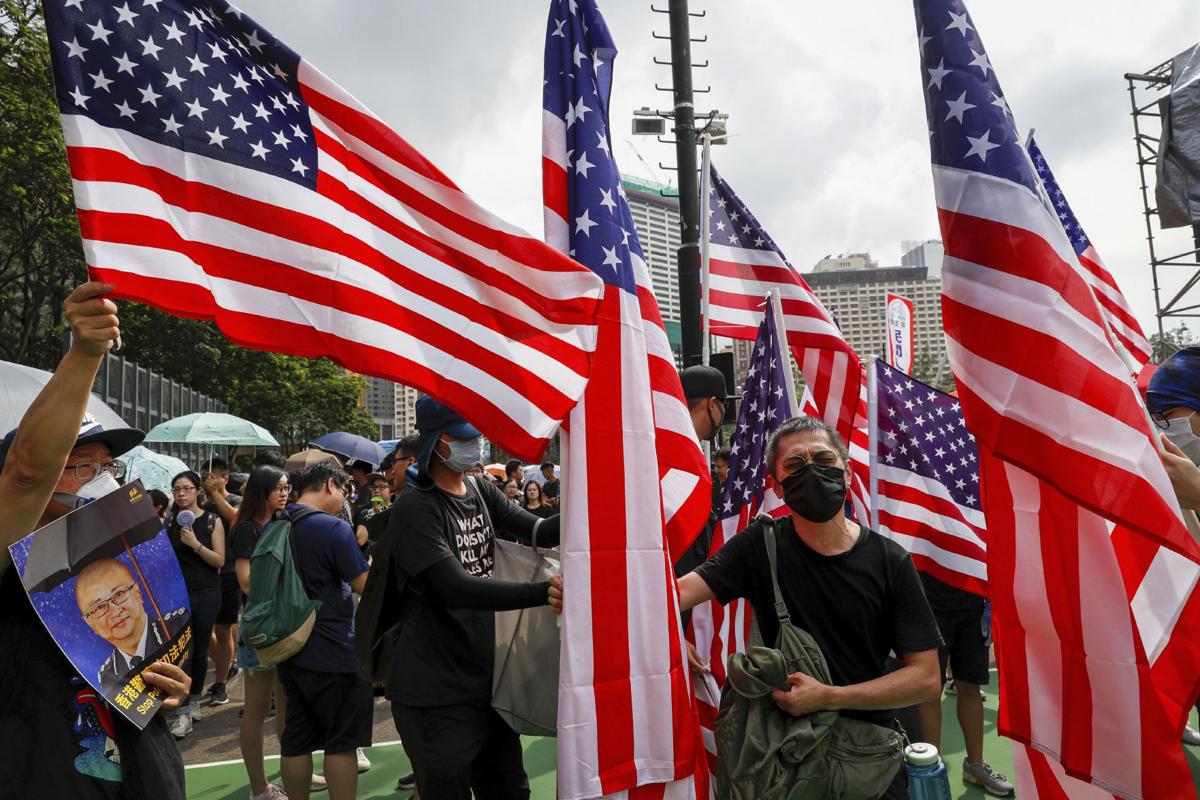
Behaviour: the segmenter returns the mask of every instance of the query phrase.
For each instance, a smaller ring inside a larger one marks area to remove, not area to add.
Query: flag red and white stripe
[[[116,296],[139,300],[174,314],[214,320],[226,336],[244,346],[310,357],[328,355],[354,371],[400,381],[434,395],[470,419],[507,451],[537,457],[582,392],[589,373],[601,282],[590,272],[484,211],[364,107],[303,61],[298,72],[317,138],[319,172],[315,192],[274,176],[165,146],[72,114],[62,119],[87,261],[91,274],[116,286]]]

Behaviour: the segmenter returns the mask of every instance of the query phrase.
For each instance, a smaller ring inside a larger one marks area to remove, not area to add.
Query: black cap
[[[727,399],[728,393],[724,375],[716,368],[711,366],[695,365],[684,369],[678,373],[685,397],[690,400],[711,397],[715,397],[723,401]]]

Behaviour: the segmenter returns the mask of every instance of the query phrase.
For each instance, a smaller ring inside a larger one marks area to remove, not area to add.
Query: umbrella
[[[298,452],[288,457],[285,466],[286,470],[291,471],[302,469],[317,463],[330,463],[340,467],[341,463],[337,457],[331,453],[316,449],[310,448]]]
[[[38,394],[52,376],[51,372],[0,360],[0,435],[17,427],[24,414]],[[115,412],[110,409],[99,397],[93,394],[89,399],[87,410],[105,429],[129,428],[128,424]]]
[[[116,459],[126,464],[127,470],[126,482],[138,480],[148,489],[158,489],[169,493],[172,479],[181,472],[190,469],[186,463],[175,457],[158,453],[141,446],[138,446]]]
[[[506,477],[505,464],[494,463],[493,464],[489,464],[484,467],[484,471],[493,477],[498,479]]]
[[[216,445],[236,445],[279,446],[277,440],[265,429],[258,425],[230,414],[215,412],[198,412],[169,420],[154,427],[147,434],[145,442],[171,442]]]
[[[314,440],[310,444],[316,447],[353,459],[367,462],[376,467],[380,465],[387,454],[380,445],[362,436],[346,432],[333,432],[322,436]]]

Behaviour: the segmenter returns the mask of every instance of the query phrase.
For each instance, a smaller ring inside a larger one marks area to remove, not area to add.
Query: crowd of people
[[[184,798],[184,773],[176,741],[195,734],[204,709],[229,704],[229,681],[240,673],[244,696],[238,739],[252,800],[303,799],[323,787],[334,800],[354,798],[359,772],[368,769],[375,699],[384,696],[414,773],[399,780],[425,800],[530,797],[519,737],[492,707],[495,612],[544,606],[562,613],[562,579],[514,583],[493,577],[496,537],[548,547],[558,544],[560,484],[553,462],[531,469],[513,459],[494,477],[483,464],[482,435],[471,423],[429,396],[416,403],[416,432],[400,441],[381,463],[321,461],[291,473],[277,451],[256,452],[243,481],[219,457],[174,476],[167,494],[150,492],[186,584],[193,641],[189,662],[175,667],[145,645],[130,665],[164,696],[163,711],[142,731],[112,712],[71,667],[38,619],[9,560],[7,545],[120,484],[125,468],[115,458],[142,441],[139,430],[106,429],[84,413],[100,359],[120,332],[115,309],[102,283],[80,286],[65,303],[73,341],[53,377],[0,447],[0,504],[8,514],[0,555],[0,737],[8,748],[0,772],[0,796]],[[711,555],[712,535],[732,453],[717,449],[713,463],[714,513],[675,567],[682,613],[708,600],[749,599],[760,640],[785,652],[796,629],[814,642],[809,671],[789,670],[785,684],[761,699],[777,719],[854,719],[883,738],[898,729],[898,708],[916,710],[906,721],[911,738],[940,742],[942,689],[952,671],[966,750],[962,778],[999,797],[1013,794],[1012,784],[983,760],[983,687],[990,681],[987,601],[918,573],[904,548],[846,516],[848,450],[834,429],[810,416],[784,422],[768,439],[766,484],[791,512],[773,521],[761,517]],[[287,522],[296,571],[309,598],[319,602],[311,630],[298,653],[269,665],[239,632],[239,616],[252,589],[252,565],[258,540],[275,521]],[[1200,353],[1185,350],[1161,368],[1148,396],[1153,419],[1164,432],[1164,461],[1185,509],[1200,506]],[[720,371],[691,366],[679,374],[698,438],[711,439],[723,423],[728,390]],[[102,626],[114,607],[142,598],[136,578],[83,571],[76,592],[101,598],[88,606],[89,623]],[[282,787],[267,781],[263,725],[272,714],[281,754]],[[356,606],[369,587],[397,599],[356,631]],[[904,769],[876,774],[880,797],[906,797]],[[363,653],[387,649],[380,675],[363,669]],[[709,671],[704,656],[691,647],[688,662],[698,675]],[[313,774],[313,752],[324,752],[323,775]],[[106,744],[99,751],[85,740],[98,734]]]

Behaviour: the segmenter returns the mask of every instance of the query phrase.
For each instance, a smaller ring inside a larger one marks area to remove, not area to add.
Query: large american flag
[[[1098,303],[1113,334],[1139,367],[1148,363],[1152,355],[1151,346],[1114,278],[1104,264],[1091,241],[1078,221],[1051,170],[1040,148],[1031,134],[1028,138],[1026,147],[1038,177],[1069,239],[1083,270],[1083,277],[1091,287]]]
[[[536,458],[581,394],[590,370],[601,284],[594,273],[480,208],[426,159],[347,93],[243,13],[222,0],[146,0],[122,3],[44,0],[56,89],[90,274],[115,285],[117,296],[138,300],[177,315],[214,320],[226,336],[244,346],[313,357],[327,354],[354,371],[408,383],[449,403],[508,451]]]
[[[986,551],[986,526],[980,500],[978,448],[966,427],[958,400],[877,360],[867,369],[874,369],[876,395],[874,445],[876,459],[871,468],[878,531],[898,542],[911,553],[916,568],[954,586],[986,597],[987,568]]]
[[[548,22],[545,55],[543,151],[547,239],[596,272],[604,281],[593,375],[563,437],[565,526],[561,549],[565,596],[559,699],[558,792],[563,799],[609,796],[692,798],[707,792],[703,748],[694,708],[671,565],[707,521],[712,500],[709,471],[693,429],[618,170],[612,156],[607,116],[616,48],[594,0],[552,0]]]
[[[771,435],[787,419],[796,415],[796,401],[787,349],[777,325],[779,317],[776,302],[767,296],[741,397],[737,422],[731,441],[728,476],[723,489],[710,554],[714,553],[758,515],[786,516],[788,509],[774,493],[766,490],[766,445]],[[714,600],[694,608],[691,617],[693,641],[701,658],[709,664],[711,671],[695,681],[695,692],[710,762],[710,772],[715,774],[715,720],[726,675],[726,661],[732,653],[746,651],[753,611],[748,601],[737,599],[723,607]]]
[[[710,164],[708,316],[711,334],[742,339],[754,339],[758,331],[757,310],[764,296],[774,290],[780,293],[786,339],[805,381],[806,397],[813,401],[801,410],[826,422],[836,429],[851,449],[853,478],[850,490],[856,518],[863,522],[868,519],[866,394],[865,373],[859,357],[844,338],[838,324],[727,181]]]
[[[967,424],[979,442],[988,530],[988,586],[993,607],[1001,702],[1000,731],[1038,752],[1020,751],[1017,763],[1045,765],[1044,753],[1061,762],[1065,781],[1084,780],[1126,797],[1193,797],[1192,779],[1178,740],[1200,676],[1200,631],[1195,586],[1200,573],[1200,551],[1187,532],[1128,369],[1109,342],[1103,317],[1058,217],[1048,208],[975,24],[960,0],[917,0],[915,4],[935,190],[946,253],[943,271],[943,318],[951,360]],[[1017,791],[1077,796],[1042,769],[1027,771],[1043,781]]]

